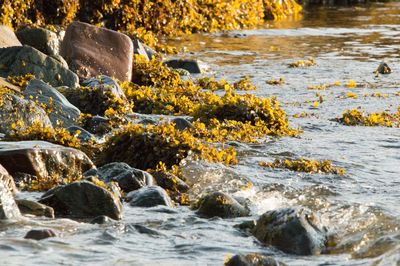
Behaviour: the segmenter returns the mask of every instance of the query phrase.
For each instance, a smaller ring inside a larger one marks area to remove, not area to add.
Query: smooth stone
[[[106,182],[117,182],[120,188],[126,193],[135,190],[139,189],[146,186],[150,186],[154,183],[152,175],[144,171],[130,167],[128,164],[120,162],[113,162],[115,163],[110,163],[96,169],[92,169],[84,173],[84,176],[98,176],[102,180]]]
[[[18,190],[17,189],[13,178],[4,167],[0,164],[0,182],[2,182],[9,192],[11,192],[12,195],[15,196]]]
[[[85,79],[102,74],[114,77],[121,81],[130,81],[132,76],[133,50],[134,52],[132,40],[127,35],[104,28],[100,28],[89,24],[75,21],[70,24],[66,31],[64,39],[61,45],[60,53],[66,60],[71,70],[77,73],[80,78]]]
[[[1,170],[2,178],[0,178],[0,220],[16,219],[20,217],[21,215],[17,205],[14,199],[12,189],[13,189],[12,184],[10,187],[10,182],[8,177],[4,179],[4,176],[8,176],[7,170],[6,172],[4,168],[0,169]]]
[[[321,226],[319,219],[315,214],[305,209],[285,208],[266,212],[258,220],[255,229],[253,230],[253,234],[258,240],[267,245],[271,245],[285,252],[300,255],[318,255],[324,252],[326,248],[326,244],[328,240],[327,231],[325,227]]]
[[[28,232],[27,233],[24,238],[27,239],[40,240],[56,236],[56,234],[53,230],[49,229],[37,229],[35,230],[31,230]]]
[[[391,73],[391,69],[386,62],[381,62],[376,71],[381,74],[389,74]]]
[[[67,86],[71,88],[75,88],[79,87],[79,80],[77,75],[63,66],[60,62],[30,46],[23,46],[17,47],[0,48],[0,65],[6,66],[4,68],[0,68],[0,76],[4,77],[11,76],[16,76],[28,74],[33,74],[36,78],[44,81],[55,87],[62,86]]]
[[[6,26],[2,25],[0,25],[0,48],[10,47],[17,46],[22,46],[21,42],[20,42],[15,34],[12,29]]]
[[[169,207],[173,207],[173,203],[168,195],[165,190],[158,186],[149,186],[130,192],[126,197],[126,201],[130,202],[130,206],[137,207],[152,207],[160,205],[164,205]]]
[[[191,122],[184,118],[178,117],[173,119],[172,120],[172,121],[175,125],[175,129],[183,131],[183,130],[193,128],[193,126]]]
[[[55,217],[53,208],[37,202],[23,199],[17,199],[16,202],[21,213],[24,214],[28,214],[38,216],[42,216],[50,218],[54,218]]]
[[[286,264],[282,263],[271,257],[256,253],[249,253],[251,254],[243,255],[236,255],[229,259],[229,261],[224,265],[227,266],[286,266]]]
[[[182,192],[182,193],[187,192],[190,188],[185,182],[173,174],[171,173],[164,172],[158,171],[156,171],[152,173],[152,174],[157,184],[158,185],[163,188],[168,190]]]
[[[0,141],[0,162],[15,179],[17,181],[16,173],[24,173],[31,176],[44,179],[51,178],[80,177],[84,173],[95,166],[86,154],[79,150],[58,145],[42,141],[30,141],[6,142]]]
[[[51,56],[59,54],[60,44],[57,34],[49,30],[42,28],[26,27],[17,31],[16,35],[21,43],[24,45],[28,45],[35,48],[43,53]]]
[[[189,73],[194,74],[198,74],[202,73],[201,67],[200,66],[197,60],[185,59],[171,59],[163,62],[169,67],[170,67],[174,69],[184,69],[188,71]]]
[[[95,136],[86,130],[78,126],[71,126],[67,128],[67,130],[70,134],[75,135],[79,130],[79,134],[77,136],[78,139],[83,142],[87,142],[95,140]]]
[[[26,128],[38,123],[41,123],[43,126],[52,128],[51,122],[46,112],[31,100],[24,99],[13,94],[5,93],[1,95],[0,106],[0,132],[4,133],[7,135],[13,133],[12,125],[20,124],[18,130],[25,130]],[[22,124],[18,123],[22,120]]]
[[[201,216],[210,218],[214,217],[227,218],[243,217],[249,215],[249,210],[243,206],[231,196],[222,192],[213,192],[208,194],[202,199],[200,201],[200,205],[198,211],[197,209],[197,214]]]
[[[48,115],[54,127],[60,126],[67,127],[76,124],[79,118],[81,113],[79,109],[73,105],[66,99],[64,95],[57,90],[51,86],[38,79],[34,79],[29,82],[24,92],[24,96],[27,98],[31,97],[34,101],[38,101],[39,103],[44,104],[54,110]]]
[[[49,191],[43,195],[39,202],[50,206],[54,209],[56,217],[67,217],[79,219],[92,218],[103,215],[107,216],[113,219],[118,220],[122,218],[122,205],[118,197],[104,188],[87,181],[81,181],[57,187]]]
[[[98,216],[94,218],[94,219],[89,222],[92,224],[108,224],[113,222],[113,221],[110,217],[103,215],[99,216]]]
[[[148,62],[151,57],[149,57],[146,50],[144,46],[138,39],[139,38],[134,38],[132,39],[134,50],[134,54],[137,54],[143,56]]]

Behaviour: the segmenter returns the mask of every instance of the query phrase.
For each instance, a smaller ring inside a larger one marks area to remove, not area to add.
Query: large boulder
[[[4,77],[11,76],[16,76],[30,74],[34,74],[36,78],[40,79],[55,87],[62,86],[67,86],[71,88],[79,87],[79,80],[76,74],[75,74],[63,65],[62,63],[30,46],[22,46],[20,47],[16,47],[0,48],[0,65],[4,65],[0,70],[0,76]]]
[[[229,259],[230,260],[225,263],[225,266],[285,266],[287,265],[283,263],[278,261],[271,257],[256,253],[249,253],[251,254],[243,255],[236,255]]]
[[[200,201],[199,209],[197,210],[197,214],[204,217],[212,217],[231,218],[247,216],[249,215],[249,210],[238,202],[231,196],[222,192],[213,192],[208,194],[203,198]]]
[[[79,181],[81,182],[76,182],[66,185],[57,187],[49,191],[43,195],[39,202],[50,206],[54,209],[56,217],[67,217],[79,219],[94,218],[101,215],[107,216],[113,219],[118,220],[122,218],[122,205],[118,197],[104,188],[87,181]]]
[[[42,28],[26,27],[22,29],[17,31],[16,35],[23,45],[28,45],[35,48],[45,54],[52,56],[59,54],[60,43],[57,34],[49,30]]]
[[[16,203],[14,199],[12,191],[13,187],[14,186],[10,186],[10,182],[8,178],[4,178],[4,176],[8,176],[8,172],[3,169],[5,168],[0,168],[1,172],[2,178],[0,178],[0,220],[9,219],[16,219],[20,217],[20,212]]]
[[[86,171],[94,167],[92,162],[84,152],[78,150],[42,141],[21,141],[19,142],[0,142],[0,162],[14,178],[17,182],[20,175],[21,176],[27,175],[44,180],[52,179],[56,178],[62,181],[63,178],[78,178]]]
[[[41,123],[43,126],[52,128],[52,125],[46,112],[31,100],[24,99],[13,94],[5,93],[0,95],[0,132],[7,134],[13,133],[14,128],[18,126],[17,130],[23,130],[37,123]]]
[[[27,98],[31,98],[39,103],[47,106],[51,111],[48,115],[50,120],[54,127],[59,126],[68,127],[76,124],[80,116],[80,110],[69,102],[66,97],[54,88],[40,80],[35,79],[30,81],[26,88],[23,95]]]
[[[258,220],[256,226],[253,231],[254,236],[260,241],[265,244],[274,246],[285,252],[300,255],[317,255],[323,253],[325,250],[328,237],[326,228],[322,226],[317,216],[313,213],[305,209],[285,208],[266,212]]]
[[[100,179],[108,183],[113,181],[118,183],[119,187],[126,193],[135,190],[139,189],[145,186],[149,186],[153,185],[153,179],[152,175],[144,171],[130,167],[128,164],[120,162],[114,162],[103,166],[96,169],[92,169],[84,173],[84,176],[96,176]]]
[[[15,46],[20,46],[22,45],[12,30],[12,29],[6,26],[2,25],[0,25],[0,48],[10,47]]]
[[[80,78],[85,79],[102,74],[114,77],[122,81],[130,81],[132,75],[133,51],[133,43],[129,37],[121,33],[104,28],[100,28],[86,23],[78,22],[73,22],[68,27],[63,41],[61,47],[60,53],[66,60],[71,69],[78,74]]]
[[[158,186],[149,186],[130,192],[126,197],[126,201],[128,201],[132,207],[154,207],[160,205],[168,206],[169,207],[173,207],[173,203],[168,195],[165,190]]]

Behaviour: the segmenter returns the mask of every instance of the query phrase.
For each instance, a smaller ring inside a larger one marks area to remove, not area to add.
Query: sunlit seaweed
[[[391,114],[386,112],[377,112],[366,114],[363,112],[356,109],[346,110],[342,115],[342,117],[338,118],[337,121],[345,125],[352,126],[360,125],[361,126],[373,126],[396,127],[400,127],[400,106],[395,114]]]
[[[345,174],[345,170],[339,167],[333,166],[331,161],[327,160],[318,161],[304,158],[294,160],[284,159],[277,159],[273,162],[260,162],[259,165],[264,167],[275,168],[282,168],[287,169],[298,172],[313,173],[319,173],[334,174],[343,175]]]

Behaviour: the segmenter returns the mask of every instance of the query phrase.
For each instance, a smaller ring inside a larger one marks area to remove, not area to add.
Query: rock
[[[21,141],[19,142],[0,142],[0,162],[14,178],[18,182],[18,174],[22,173],[45,180],[51,178],[51,179],[58,178],[62,180],[64,177],[73,178],[78,178],[85,172],[95,166],[93,164],[86,154],[78,150],[42,141]]]
[[[57,187],[49,191],[43,195],[39,202],[50,206],[54,209],[56,217],[67,217],[81,219],[88,218],[92,218],[97,216],[104,215],[116,220],[122,219],[122,205],[119,199],[107,190],[92,183],[87,181],[79,181],[81,182],[76,182],[66,185]]]
[[[0,48],[0,65],[6,66],[0,69],[0,76],[4,77],[11,76],[15,76],[29,74],[34,74],[36,78],[44,81],[55,87],[62,86],[67,86],[71,88],[75,88],[79,86],[79,80],[76,74],[75,74],[66,68],[58,61],[51,57],[44,54],[36,49],[29,46],[23,46],[17,47]]]
[[[13,177],[10,175],[9,174],[5,168],[0,164],[0,182],[4,184],[5,188],[14,196],[16,195],[17,191]]]
[[[26,27],[17,31],[16,35],[21,43],[24,45],[28,45],[35,48],[45,54],[52,56],[59,54],[60,44],[57,34],[49,30],[42,28]]]
[[[283,263],[278,261],[271,257],[262,255],[257,253],[249,253],[251,254],[243,255],[236,255],[231,258],[225,265],[226,266],[285,266],[287,265]]]
[[[381,62],[376,71],[377,72],[381,74],[389,74],[391,73],[391,69],[388,65],[387,63],[383,62]]]
[[[54,127],[59,126],[67,127],[76,124],[80,116],[80,110],[69,102],[61,93],[54,88],[40,80],[35,79],[30,81],[26,88],[24,92],[24,96],[45,105],[53,111],[48,115]]]
[[[107,224],[112,223],[113,220],[107,216],[103,215],[99,216],[98,216],[91,221],[89,222],[92,224]]]
[[[193,74],[198,74],[202,73],[202,71],[200,66],[197,60],[185,59],[171,59],[164,62],[167,66],[172,68],[175,69],[184,69]]]
[[[84,128],[93,134],[97,134],[102,135],[108,133],[112,130],[112,126],[109,123],[109,119],[105,117],[99,116],[96,115],[85,121]]]
[[[1,87],[9,89],[17,93],[19,93],[21,90],[21,88],[12,84],[9,82],[4,78],[0,77],[0,89]]]
[[[150,174],[144,171],[130,167],[128,164],[120,162],[113,162],[96,169],[92,169],[83,174],[86,176],[98,176],[102,180],[108,183],[113,181],[117,182],[120,188],[126,193],[135,190],[139,189],[145,186],[149,186],[153,185],[153,176]]]
[[[120,199],[122,199],[122,194],[121,189],[118,184],[114,182],[106,183],[102,180],[101,180],[96,176],[88,176],[83,179],[85,181],[87,181],[99,186],[104,187],[114,195]]]
[[[147,54],[147,57],[150,59],[154,58],[152,57],[155,56],[157,57],[158,55],[158,53],[154,50],[148,46],[144,44],[143,45],[143,46]]]
[[[26,234],[24,238],[27,239],[41,240],[44,239],[57,236],[56,235],[56,234],[53,230],[49,229],[41,229],[37,230],[31,230]]]
[[[78,134],[77,138],[82,142],[87,142],[95,140],[95,136],[86,130],[78,126],[71,126],[67,128],[67,130],[68,132],[73,135]],[[78,132],[80,133],[77,133]]]
[[[43,216],[51,218],[54,218],[54,212],[53,208],[37,202],[23,199],[16,200],[19,209],[22,214],[28,214],[38,216]]]
[[[152,173],[152,174],[158,185],[165,189],[167,189],[173,191],[178,191],[183,193],[188,191],[190,188],[186,183],[176,176],[174,174],[160,171],[156,171]]]
[[[61,49],[60,53],[66,60],[71,69],[75,72],[83,79],[93,77],[102,74],[114,77],[122,81],[130,81],[132,73],[133,53],[133,44],[130,38],[124,34],[103,28],[96,27],[86,23],[78,22],[74,22],[69,25],[66,31],[64,39],[61,45]]]
[[[15,34],[14,33],[12,29],[6,26],[2,25],[0,25],[0,48],[10,47],[15,46],[20,46],[22,45]]]
[[[37,105],[32,101],[21,98],[13,94],[4,93],[0,95],[0,132],[4,133],[7,135],[13,133],[13,129],[17,124],[19,130],[24,130],[28,127],[40,122],[43,126],[52,128],[52,125],[45,111]]]
[[[148,187],[144,187],[138,190],[133,191],[128,194],[126,198],[130,205],[136,207],[152,207],[160,205],[164,205],[169,207],[173,207],[173,203],[168,195],[165,190],[158,186],[150,186]]]
[[[134,50],[134,54],[137,54],[143,56],[148,62],[151,57],[149,57],[146,50],[144,46],[138,39],[139,38],[134,38],[132,39]]]
[[[257,224],[253,232],[254,236],[260,241],[265,244],[274,246],[285,252],[300,255],[317,255],[323,253],[326,247],[327,237],[327,231],[325,227],[321,226],[319,219],[316,215],[305,209],[301,209],[285,208],[266,212],[258,219]]]
[[[5,171],[5,169],[1,167],[0,172],[1,170],[0,187],[0,220],[9,219],[16,219],[20,217],[20,212],[16,203],[13,196],[12,191],[13,187],[14,186],[10,185],[10,182],[7,171]]]
[[[222,192],[213,192],[208,194],[202,199],[200,201],[200,205],[198,211],[197,209],[197,214],[201,216],[211,218],[213,217],[230,218],[248,216],[249,214],[249,210],[243,206],[232,197]]]
[[[175,118],[171,121],[175,124],[175,128],[182,131],[186,129],[193,128],[193,127],[192,123],[187,120],[187,119],[179,117]]]

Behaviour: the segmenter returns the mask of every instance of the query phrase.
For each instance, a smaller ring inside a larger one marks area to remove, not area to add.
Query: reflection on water
[[[346,127],[331,120],[347,109],[358,108],[368,111],[395,111],[400,104],[399,85],[400,3],[376,3],[367,6],[314,8],[306,12],[298,20],[268,23],[260,29],[190,36],[170,41],[174,46],[190,48],[191,56],[202,59],[213,67],[218,77],[233,80],[248,74],[259,89],[253,93],[262,96],[274,95],[279,99],[287,113],[293,126],[300,126],[304,131],[300,138],[269,139],[266,143],[254,145],[239,145],[240,165],[230,168],[193,164],[185,170],[190,180],[199,184],[194,187],[195,192],[217,189],[228,191],[243,200],[249,201],[254,219],[267,210],[290,206],[304,206],[320,213],[323,222],[336,236],[337,246],[326,255],[306,257],[291,256],[259,244],[233,227],[245,219],[202,219],[184,206],[174,210],[162,208],[142,209],[125,207],[125,220],[112,226],[82,224],[65,221],[30,220],[20,225],[1,226],[0,231],[0,265],[6,262],[21,265],[27,263],[49,265],[59,264],[74,265],[78,260],[81,264],[144,265],[221,265],[228,254],[259,252],[273,256],[290,265],[400,265],[400,132],[398,128],[364,127]],[[271,170],[259,167],[257,162],[286,157],[296,158],[301,156],[319,159],[328,159],[346,169],[347,175],[341,176],[296,173],[284,170]],[[27,230],[39,227],[50,227],[61,233],[61,237],[40,242],[21,239]],[[287,68],[288,63],[313,55],[317,65],[309,68]],[[372,73],[384,58],[391,66],[393,74],[377,77]],[[351,79],[361,86],[351,90],[358,98],[344,98],[350,89],[343,85]],[[308,86],[330,84],[337,81],[342,84],[319,91],[309,90]],[[285,79],[285,84],[277,86],[267,85],[266,80],[281,77]],[[316,109],[312,103],[321,97],[323,101]],[[293,114],[307,113],[305,118],[294,118]],[[250,180],[254,185],[246,190],[241,190]],[[372,97],[373,92],[387,97]]]

